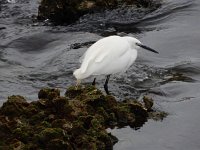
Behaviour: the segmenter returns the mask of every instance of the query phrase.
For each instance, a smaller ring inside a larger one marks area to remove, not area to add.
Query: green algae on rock
[[[49,19],[54,22],[58,24],[67,23],[72,23],[78,19],[80,17],[87,13],[97,12],[97,11],[109,9],[114,9],[118,7],[124,6],[128,6],[133,5],[137,7],[154,8],[156,8],[161,5],[160,0],[42,0],[39,6],[38,11],[38,19],[40,20]]]
[[[119,140],[105,130],[108,128],[128,126],[134,128],[139,128],[146,122],[148,118],[152,118],[156,120],[162,119],[166,117],[166,113],[156,111],[152,109],[153,104],[152,100],[146,96],[144,99],[144,105],[136,100],[126,100],[119,103],[113,96],[107,95],[105,96],[101,91],[92,86],[87,86],[83,87],[69,87],[64,96],[60,96],[60,91],[57,89],[50,89],[46,88],[41,90],[38,94],[39,100],[30,103],[26,102],[25,98],[21,96],[10,96],[0,109],[0,149],[63,149],[67,149],[71,150],[76,149],[113,149],[113,145]]]

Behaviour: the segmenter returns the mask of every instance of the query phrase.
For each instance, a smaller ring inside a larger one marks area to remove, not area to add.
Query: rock
[[[19,150],[24,149],[25,145],[24,147],[25,144],[20,141],[16,139],[14,139],[11,143],[10,148],[11,146],[13,150]]]
[[[62,129],[58,128],[45,128],[45,129],[41,131],[38,135],[38,141],[36,142],[43,144],[41,145],[46,145],[46,144],[54,139],[58,139],[61,138],[61,140],[64,135],[64,133]]]
[[[27,103],[24,97],[18,95],[14,95],[9,97],[8,96],[8,101],[3,104],[3,106],[2,106],[0,111],[4,114],[10,117],[18,116],[24,113],[24,112],[29,105],[29,103]]]
[[[72,86],[68,88],[65,93],[65,96],[69,98],[70,99],[72,99],[76,97],[81,95],[82,92],[83,94],[83,90],[80,86],[78,87],[76,87]]]
[[[161,119],[161,121],[169,114],[163,111],[152,111],[150,112],[149,113],[149,118],[150,118],[156,121],[160,121]]]
[[[99,90],[92,86],[83,86],[77,87],[71,86],[66,91],[65,96],[60,96],[60,91],[57,89],[48,89],[50,88],[41,89],[38,94],[39,100],[30,103],[26,102],[25,98],[20,95],[8,97],[8,99],[0,109],[0,149],[47,149],[51,150],[56,149],[96,149],[98,150],[113,149],[113,145],[118,141],[116,137],[107,132],[106,128],[122,127],[129,126],[136,129],[142,126],[146,122],[148,118],[152,118],[155,120],[160,120],[166,117],[166,113],[153,110],[150,98],[148,98],[144,107],[142,103],[130,99],[125,101],[119,102],[112,96],[106,96]],[[152,110],[148,112],[147,108],[151,108]],[[147,97],[143,98],[147,99]]]
[[[41,99],[47,99],[51,100],[59,96],[60,96],[60,91],[58,89],[54,89],[44,88],[45,89],[41,89],[38,94],[38,98]]]
[[[38,11],[38,19],[40,20],[44,20],[49,19],[55,23],[58,24],[68,23],[66,24],[72,23],[78,19],[78,18],[87,13],[97,12],[97,11],[109,9],[113,9],[126,5],[128,6],[133,5],[139,7],[156,7],[160,6],[160,0],[111,0],[55,0],[57,1],[51,0],[42,0],[39,6]]]
[[[51,140],[49,143],[48,141],[47,148],[49,150],[56,150],[54,149],[63,150],[73,150],[73,147],[69,144],[71,143],[66,142],[63,140],[58,139],[55,139]]]
[[[150,98],[146,96],[144,96],[143,99],[144,104],[146,109],[149,111],[153,110],[152,109],[153,104],[153,100]]]

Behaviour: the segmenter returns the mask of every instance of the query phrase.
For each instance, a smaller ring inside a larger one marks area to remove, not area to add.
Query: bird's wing
[[[109,53],[104,53],[99,55],[95,58],[95,62],[98,63],[102,62],[103,60],[104,59],[105,59],[108,54]]]
[[[99,48],[92,51],[91,52],[91,48],[89,48],[82,57],[84,58],[82,58],[81,73],[85,73],[89,65],[95,58],[98,54],[101,49]]]
[[[129,48],[130,48],[129,45],[123,44],[124,43],[120,44],[121,43],[117,44],[115,43],[114,45],[110,45],[109,47],[102,48],[100,52],[99,52],[97,56],[96,54],[95,61],[97,63],[99,63],[105,60],[106,59],[115,59],[119,58],[126,53]]]
[[[90,64],[103,62],[106,59],[108,59],[112,61],[111,59],[116,59],[123,55],[125,53],[126,53],[129,48],[130,48],[129,43],[127,43],[127,41],[120,38],[121,39],[117,39],[114,41],[110,40],[102,41],[96,43],[91,46],[85,53],[82,57],[83,57],[83,59],[81,67],[81,73],[85,73],[87,69]]]

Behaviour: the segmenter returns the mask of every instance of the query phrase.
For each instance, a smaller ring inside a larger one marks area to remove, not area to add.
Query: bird
[[[139,48],[142,48],[149,51],[156,53],[158,53],[159,52],[145,45],[137,39],[135,37],[127,36],[121,36],[113,35],[111,36],[105,37],[99,40],[90,46],[86,51],[81,58],[81,66],[73,72],[73,74],[77,80],[77,87],[81,82],[81,80],[87,78],[91,76],[105,75],[106,79],[104,85],[104,89],[107,95],[111,95],[108,89],[108,83],[111,75],[124,72],[134,63],[137,57]],[[96,77],[95,77],[91,85],[95,85]]]

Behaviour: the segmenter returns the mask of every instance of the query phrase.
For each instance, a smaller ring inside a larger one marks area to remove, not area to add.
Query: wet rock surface
[[[72,23],[77,20],[80,17],[87,13],[91,13],[103,11],[109,9],[114,9],[118,8],[122,6],[133,7],[131,6],[137,7],[152,8],[156,8],[160,6],[160,1],[150,0],[72,0],[55,0],[57,1],[51,0],[42,0],[40,5],[38,9],[38,19],[42,20],[47,19],[49,19],[54,22],[58,24],[69,23],[67,24]]]
[[[0,109],[0,149],[70,149],[113,149],[113,145],[119,140],[117,138],[106,131],[107,128],[121,127],[128,126],[135,128],[139,128],[150,118],[157,120],[162,120],[167,114],[163,112],[153,110],[153,100],[147,97],[144,97],[144,104],[133,99],[125,100],[121,102],[116,101],[114,97],[109,95],[105,96],[101,91],[92,86],[86,86],[84,87],[72,87],[68,88],[64,96],[60,96],[60,91],[57,89],[49,89],[47,88],[40,90],[38,94],[39,100],[28,103],[24,97],[18,95],[14,96],[10,96]]]

